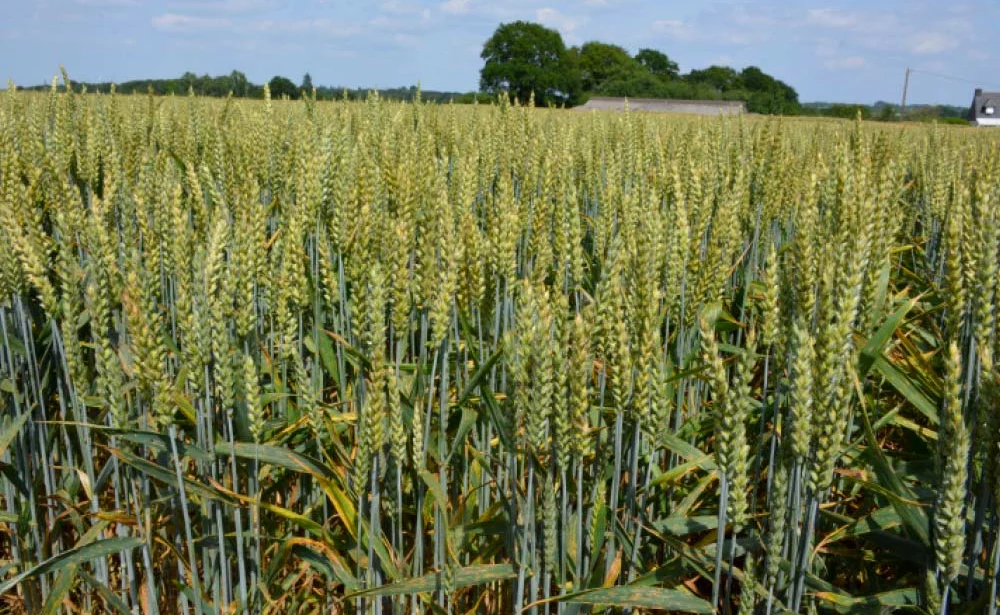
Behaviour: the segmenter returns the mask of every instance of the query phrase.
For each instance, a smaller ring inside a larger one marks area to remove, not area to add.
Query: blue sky
[[[910,101],[968,105],[975,84],[1000,91],[1000,4],[996,0],[953,3],[912,0],[818,2],[783,0],[686,2],[641,0],[381,0],[369,2],[335,0],[0,0],[0,76],[21,84],[45,83],[64,63],[74,79],[123,81],[131,78],[180,76],[186,70],[219,75],[240,68],[256,83],[281,73],[298,82],[307,70],[316,84],[376,87],[421,83],[428,89],[468,91],[477,88],[481,45],[499,23],[522,19],[538,21],[559,30],[569,45],[595,39],[620,44],[633,52],[642,47],[659,48],[679,63],[683,71],[719,63],[739,67],[755,65],[796,87],[802,101],[898,101],[906,66],[922,69],[911,80]],[[976,83],[947,79],[927,73],[956,76]]]

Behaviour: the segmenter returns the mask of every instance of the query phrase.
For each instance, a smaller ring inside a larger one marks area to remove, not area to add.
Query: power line
[[[909,71],[915,73],[919,73],[940,78],[969,83],[983,87],[1000,88],[1000,84],[984,83],[980,80],[976,80],[950,75],[919,69],[910,68]]]

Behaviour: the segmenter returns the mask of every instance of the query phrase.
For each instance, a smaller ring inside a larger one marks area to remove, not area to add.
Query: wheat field
[[[15,613],[647,613],[997,613],[1000,563],[1000,420],[996,322],[1000,184],[1000,142],[993,133],[950,127],[567,112],[510,104],[470,106],[388,102],[257,101],[84,93],[53,82],[50,93],[0,93],[0,611]]]

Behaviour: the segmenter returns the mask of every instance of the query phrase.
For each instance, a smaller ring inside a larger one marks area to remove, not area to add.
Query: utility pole
[[[902,98],[900,108],[900,120],[903,121],[905,112],[908,87],[910,76],[911,70],[908,66],[906,70],[903,89],[902,94]]]

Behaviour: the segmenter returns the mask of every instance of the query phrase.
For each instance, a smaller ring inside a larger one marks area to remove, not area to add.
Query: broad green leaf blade
[[[27,498],[29,495],[29,490],[17,473],[17,469],[11,465],[0,461],[0,474],[7,478],[18,491]],[[0,521],[2,521],[3,517],[0,517]]]
[[[78,574],[86,583],[92,587],[105,602],[105,606],[112,610],[120,615],[131,615],[129,608],[120,598],[105,585],[100,582],[85,570],[79,568]]]
[[[859,368],[858,375],[862,378],[867,375],[877,358],[881,357],[885,346],[902,323],[909,312],[917,302],[917,298],[912,298],[899,307],[893,314],[889,316],[879,329],[875,332],[860,351]]]
[[[393,584],[361,591],[345,596],[345,600],[368,595],[377,596],[386,596],[432,592],[440,588],[443,582],[443,573],[431,573],[418,577],[409,579]],[[457,588],[470,587],[508,580],[517,576],[511,564],[495,564],[464,567],[455,571],[453,587]]]
[[[112,433],[117,433],[118,438],[128,441],[147,446],[156,450],[171,453],[172,449],[169,435],[138,431],[106,430]],[[175,443],[178,454],[182,457],[188,457],[197,461],[212,462],[212,457],[207,452],[196,446],[177,439]]]
[[[836,523],[847,523],[834,530],[824,538],[824,543],[832,544],[838,541],[865,535],[873,532],[890,530],[902,525],[902,520],[896,510],[891,505],[876,510],[866,516],[855,520],[847,516],[838,515],[830,511],[821,510],[820,514],[831,519]]]
[[[879,356],[874,359],[873,366],[881,374],[891,386],[905,398],[934,425],[938,424],[940,419],[936,405],[901,371],[883,356]]]
[[[237,442],[233,444],[226,442],[221,442],[216,445],[215,454],[219,456],[228,457],[234,453],[239,458],[258,461],[262,464],[278,466],[294,471],[313,475],[317,477],[329,480],[338,478],[330,469],[313,459],[286,449],[274,446],[261,444]]]
[[[123,450],[112,449],[111,452],[123,462],[151,477],[175,488],[179,488],[176,472],[154,463],[148,461]],[[211,500],[232,501],[230,497],[217,489],[184,477],[183,482],[184,489],[187,495],[192,495]]]
[[[0,434],[0,455],[1,457],[17,434],[30,417],[30,412],[24,412],[8,424]]]
[[[513,440],[512,429],[500,408],[490,387],[485,383],[481,383],[480,392],[487,409],[487,415],[493,424],[497,434],[504,446],[509,449],[516,448]]]
[[[41,612],[42,615],[52,615],[59,612],[63,601],[71,589],[76,579],[78,568],[78,564],[73,563],[62,568],[59,573],[54,584],[50,589],[44,605]]]
[[[676,435],[670,434],[657,434],[665,448],[679,455],[686,460],[697,461],[697,465],[704,470],[709,471],[716,469],[716,464],[712,456],[705,453]]]
[[[468,434],[477,423],[478,415],[476,410],[472,408],[464,408],[462,411],[461,422],[453,440],[452,446],[445,460],[445,465],[449,464],[453,456],[459,451],[464,450],[465,446],[465,439]]]
[[[835,611],[842,613],[876,613],[893,612],[900,607],[921,605],[921,592],[915,588],[904,588],[868,596],[854,597],[828,592],[816,592],[816,596],[821,600],[829,603]]]
[[[712,614],[714,610],[709,602],[685,591],[665,588],[629,586],[596,589],[580,593],[564,599],[564,602],[632,608],[642,608],[684,613]]]
[[[493,355],[488,358],[486,362],[481,365],[472,376],[466,386],[456,405],[460,406],[465,404],[479,386],[487,377],[494,366],[503,355],[503,350],[497,350]]]
[[[428,471],[423,469],[418,472],[420,476],[428,487],[434,498],[442,508],[443,510],[447,510],[449,502],[445,494],[437,477]]]
[[[649,482],[649,487],[657,486],[664,483],[673,483],[696,468],[706,469],[710,464],[714,464],[714,460],[708,454],[677,465],[671,469],[656,476]],[[648,489],[644,487],[638,491],[644,492]]]
[[[334,382],[341,383],[341,379],[333,345],[331,338],[327,335],[322,335],[317,338],[319,343],[318,354],[326,372]],[[311,344],[311,337],[306,340]]]
[[[681,516],[675,516],[662,519],[656,521],[652,524],[654,528],[663,533],[678,536],[685,536],[696,533],[716,529],[718,525],[718,515],[704,515],[691,517]]]
[[[49,559],[34,567],[15,576],[0,584],[0,594],[4,594],[25,580],[33,578],[59,568],[75,564],[84,563],[135,548],[143,545],[143,541],[133,537],[116,537],[95,542],[65,551]]]
[[[871,462],[881,485],[898,497],[890,499],[893,506],[905,524],[925,547],[930,548],[930,525],[926,511],[921,507],[908,503],[915,501],[915,497],[900,479],[885,457],[873,432],[867,410],[862,406],[859,410],[866,439],[869,446],[865,453]]]

